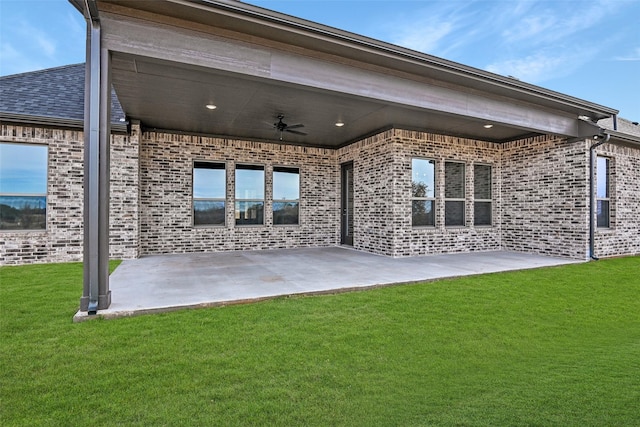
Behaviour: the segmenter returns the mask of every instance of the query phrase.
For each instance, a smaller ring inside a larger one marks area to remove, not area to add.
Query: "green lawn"
[[[640,426],[640,256],[537,270],[496,274],[327,296],[284,298],[248,305],[196,310],[75,324],[71,320],[81,297],[82,264],[59,264],[0,268],[0,426],[222,425],[415,426],[419,425],[492,426]]]

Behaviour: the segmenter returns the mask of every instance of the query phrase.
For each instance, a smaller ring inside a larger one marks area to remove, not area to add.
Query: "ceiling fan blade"
[[[288,128],[286,130],[285,128],[285,132],[294,133],[292,134],[302,135],[306,136],[308,134],[300,131],[292,130]]]
[[[294,124],[292,125],[287,125],[287,129],[292,129],[304,127],[304,125],[302,124]]]

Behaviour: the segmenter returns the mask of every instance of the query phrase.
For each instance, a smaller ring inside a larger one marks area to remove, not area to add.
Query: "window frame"
[[[445,227],[452,228],[467,227],[467,218],[466,211],[467,205],[466,200],[467,192],[466,190],[467,166],[464,161],[450,160],[444,160],[444,185],[443,189],[444,193],[444,221]],[[448,181],[446,178],[447,174],[446,172],[447,164],[458,164],[463,166],[462,185],[462,190],[463,192],[462,197],[454,198],[447,197],[447,187]],[[447,224],[447,202],[454,202],[458,203],[462,202],[462,224]]]
[[[233,205],[234,213],[234,226],[239,227],[265,227],[266,193],[267,186],[266,183],[266,167],[264,164],[250,163],[236,163],[234,167],[234,201]],[[246,199],[237,197],[238,185],[238,170],[261,170],[263,174],[262,179],[262,199],[254,198],[250,198]],[[238,221],[238,203],[246,203],[249,202],[262,202],[262,222],[254,224],[239,224]]]
[[[227,162],[223,161],[209,160],[194,160],[192,167],[192,207],[191,211],[192,219],[191,223],[193,228],[215,228],[226,227],[227,223],[228,203],[228,185]],[[197,163],[204,164],[211,164],[220,165],[223,167],[224,175],[224,198],[196,197],[195,194],[195,171]],[[195,205],[196,201],[223,202],[224,204],[224,223],[220,224],[195,224]]]
[[[286,166],[274,165],[272,168],[272,176],[271,185],[272,189],[271,196],[271,206],[272,224],[277,227],[296,226],[300,226],[300,198],[301,168],[297,166]],[[297,199],[275,199],[275,173],[291,173],[284,170],[295,170],[298,178],[298,195]],[[295,223],[285,224],[276,224],[274,219],[275,217],[274,212],[275,214],[274,205],[277,203],[297,203],[298,214]]]
[[[48,198],[49,186],[50,158],[50,148],[48,144],[26,143],[7,141],[0,141],[0,145],[12,145],[21,146],[40,147],[44,148],[46,152],[45,175],[45,193],[16,193],[0,192],[0,196],[9,197],[44,197],[45,201],[44,224],[44,228],[31,228],[9,229],[0,229],[0,233],[44,233],[48,232],[49,204],[49,196]]]
[[[611,227],[611,172],[611,158],[606,156],[597,155],[596,160],[596,180],[595,193],[596,207],[596,228],[603,229],[610,229]],[[601,225],[601,220],[600,207],[602,202],[606,202],[607,208],[606,225]],[[600,181],[601,176],[604,176],[605,182],[605,187],[606,195],[602,198],[599,193]],[[601,175],[600,170],[600,161],[602,158],[606,163],[606,168],[605,173]]]
[[[411,181],[411,224],[413,228],[427,228],[432,229],[436,227],[437,223],[437,204],[438,172],[438,161],[432,158],[413,156],[411,159],[411,171],[410,175]],[[413,193],[413,176],[414,172],[413,163],[416,160],[430,162],[433,164],[433,197],[415,197]],[[419,201],[424,202],[429,200],[432,204],[432,210],[433,224],[417,225],[414,224],[414,217],[413,206],[415,201]]]
[[[493,168],[492,164],[478,163],[473,164],[474,174],[474,190],[473,194],[474,218],[474,226],[479,227],[493,227]],[[476,198],[476,166],[489,167],[489,181],[488,186],[490,199],[484,199]],[[489,211],[490,218],[488,224],[477,224],[476,207],[476,203],[489,203],[490,208]]]

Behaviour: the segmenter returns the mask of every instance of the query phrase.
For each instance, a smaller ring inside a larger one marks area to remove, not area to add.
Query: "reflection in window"
[[[465,164],[456,162],[445,162],[445,226],[465,226]]]
[[[597,188],[596,194],[597,226],[599,227],[606,228],[610,227],[610,181],[609,158],[597,156],[596,182]]]
[[[433,160],[414,158],[412,161],[412,226],[435,226],[435,161]]]
[[[491,166],[485,165],[474,165],[474,225],[492,225],[492,206],[491,183]]]
[[[260,225],[264,224],[264,195],[265,191],[264,166],[248,165],[236,165],[235,178],[235,217],[236,225]]]
[[[0,143],[0,230],[46,230],[48,150],[46,146]]]
[[[194,225],[225,225],[226,187],[226,172],[224,163],[195,162],[193,173],[193,215]]]
[[[273,174],[273,225],[291,225],[299,223],[299,169],[286,167],[274,167]]]

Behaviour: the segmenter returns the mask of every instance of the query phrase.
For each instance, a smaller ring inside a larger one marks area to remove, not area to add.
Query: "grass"
[[[106,321],[71,323],[81,295],[82,264],[59,264],[0,268],[0,424],[4,426],[73,425],[113,426],[122,425],[226,425],[411,426],[430,425],[473,426],[520,425],[533,426],[640,426],[640,256],[553,268],[488,275],[328,296],[283,298],[250,305],[184,311]]]

